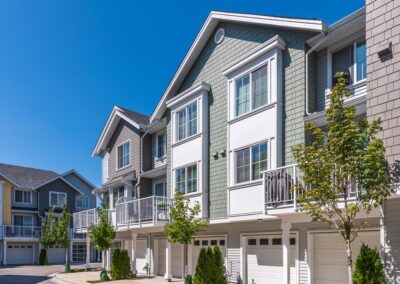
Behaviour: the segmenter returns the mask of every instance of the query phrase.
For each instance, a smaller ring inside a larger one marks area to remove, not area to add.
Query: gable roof
[[[217,26],[222,21],[249,24],[255,24],[299,30],[314,32],[321,32],[325,30],[326,26],[322,20],[312,19],[296,18],[280,17],[260,15],[235,13],[212,11],[209,15],[182,62],[157,105],[150,118],[150,123],[160,118],[166,109],[166,101],[170,99],[178,90],[180,86],[194,64],[199,55]]]
[[[82,191],[75,186],[62,176],[58,175],[50,179],[45,181],[42,183],[37,185],[32,188],[34,190],[40,190],[40,188],[46,185],[59,179],[60,180],[72,188],[76,191],[81,194],[85,194]]]
[[[59,176],[58,174],[52,171],[33,168],[0,163],[0,176],[2,176],[9,181],[19,188],[26,189],[31,189],[40,184],[55,177]]]
[[[107,146],[113,134],[121,119],[125,121],[131,125],[139,130],[145,126],[149,125],[149,117],[145,115],[119,106],[114,106],[105,125],[99,138],[92,153],[92,156],[97,156],[101,155],[101,153]]]
[[[71,170],[66,172],[61,175],[66,179],[68,179],[65,177],[71,174],[74,174],[76,176],[84,182],[94,189],[97,187],[93,184],[79,173],[74,169]]]

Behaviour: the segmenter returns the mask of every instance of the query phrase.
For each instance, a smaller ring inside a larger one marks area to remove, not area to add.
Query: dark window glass
[[[195,240],[194,242],[194,246],[200,246],[200,241],[199,240]]]
[[[290,238],[290,245],[295,245],[296,243],[296,239],[294,238]]]
[[[248,239],[248,245],[256,245],[256,239]]]
[[[219,241],[220,245],[221,246],[225,246],[225,240],[221,240]]]
[[[208,246],[208,240],[202,240],[202,246]]]
[[[211,240],[211,244],[212,246],[216,246],[218,243],[218,241],[216,240]]]
[[[275,238],[273,239],[272,240],[272,244],[275,245],[282,245],[282,239],[280,238]]]
[[[335,85],[335,81],[334,77],[337,72],[344,72],[348,74],[349,75],[348,80],[348,84],[352,84],[353,82],[352,75],[353,77],[353,69],[352,71],[354,59],[353,58],[353,44],[339,50],[332,54],[332,74],[333,78],[332,85]]]
[[[268,245],[269,241],[268,243],[268,239],[260,239],[260,245]]]

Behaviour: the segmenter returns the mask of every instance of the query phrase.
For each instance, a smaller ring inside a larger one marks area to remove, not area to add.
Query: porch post
[[[283,279],[282,283],[285,284],[289,284],[290,282],[290,262],[289,264],[290,256],[290,233],[291,223],[287,222],[283,222],[281,223],[282,235],[282,240],[283,260]]]
[[[7,242],[4,238],[3,243],[3,255],[4,253],[3,260],[3,265],[7,265]]]
[[[168,242],[166,244],[166,266],[165,270],[166,272],[164,276],[164,278],[170,282],[172,278],[171,269],[171,252],[172,254],[171,248],[171,244],[172,243]]]
[[[187,271],[188,275],[193,275],[193,261],[192,263],[193,257],[193,245],[191,242],[189,245],[188,243],[187,250],[188,248],[188,252],[187,267],[188,265]]]
[[[106,253],[107,257],[106,255],[107,259],[106,269],[108,272],[111,268],[111,254],[112,250],[111,248],[107,250]]]
[[[137,234],[135,233],[132,234],[131,249],[131,258],[132,266],[132,273],[135,277],[137,275],[136,260],[136,251],[137,245],[136,247]]]
[[[86,235],[86,269],[87,271],[90,267],[90,237],[88,233]]]

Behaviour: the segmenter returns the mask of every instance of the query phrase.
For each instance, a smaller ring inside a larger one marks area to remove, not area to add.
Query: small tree
[[[215,246],[213,249],[214,266],[215,276],[215,284],[226,284],[227,282],[226,271],[224,263],[224,260],[220,249],[219,246]]]
[[[349,283],[352,283],[352,253],[351,244],[357,237],[359,232],[368,225],[367,218],[372,209],[380,206],[391,193],[387,168],[385,158],[385,151],[382,140],[377,137],[377,133],[381,130],[379,118],[369,122],[365,119],[357,120],[354,106],[344,106],[344,99],[350,95],[347,85],[347,80],[344,73],[338,73],[334,76],[337,81],[330,97],[330,103],[327,113],[328,130],[326,137],[321,129],[310,123],[305,123],[305,128],[312,141],[309,145],[296,145],[292,150],[299,167],[303,174],[304,185],[300,184],[296,185],[299,208],[311,216],[313,221],[318,221],[326,223],[334,227],[342,237],[346,246]],[[355,222],[357,218],[361,222]]]
[[[170,206],[170,218],[171,222],[166,225],[165,226],[164,234],[168,242],[184,244],[184,265],[185,269],[184,276],[187,277],[187,264],[188,252],[187,247],[191,242],[194,236],[199,232],[203,230],[208,226],[208,222],[201,219],[198,216],[201,211],[200,205],[197,201],[192,207],[190,204],[190,200],[184,197],[182,193],[176,192],[174,197],[173,206]]]
[[[65,272],[69,272],[70,270],[68,255],[69,255],[69,245],[70,243],[69,232],[71,215],[68,208],[66,204],[63,204],[61,216],[59,218],[56,223],[56,243],[60,245],[65,248]]]
[[[195,274],[193,278],[193,284],[206,284],[210,283],[217,284],[226,284],[227,282],[226,274],[223,258],[220,250],[218,246],[212,247],[214,248],[209,247],[206,249],[202,248],[199,255],[197,264]]]
[[[118,249],[114,250],[113,255],[110,274],[113,279],[125,279],[131,276],[132,272],[130,266],[130,260],[127,249]]]
[[[383,265],[379,253],[376,248],[374,249],[369,248],[366,244],[362,244],[359,255],[355,262],[355,270],[353,276],[353,280],[354,284],[382,284],[386,283],[385,275]]]
[[[42,265],[47,264],[47,250],[48,248],[56,243],[55,233],[54,222],[53,216],[54,208],[50,208],[47,215],[42,223],[41,234],[39,241],[42,245],[43,247],[41,251],[40,250],[39,260],[39,264]]]
[[[204,247],[200,249],[200,253],[198,258],[194,276],[193,279],[193,284],[207,284],[209,280],[209,271],[207,271],[211,268],[209,258],[207,252],[207,251]]]
[[[115,230],[110,221],[108,217],[107,211],[101,208],[97,208],[97,213],[99,222],[90,226],[88,232],[89,230],[90,237],[93,243],[98,250],[102,252],[106,251],[111,248],[114,239],[116,234]],[[106,263],[107,261],[106,256],[104,259],[104,269],[102,275],[106,269],[107,265]]]

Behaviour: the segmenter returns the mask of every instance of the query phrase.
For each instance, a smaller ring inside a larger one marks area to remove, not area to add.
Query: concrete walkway
[[[58,284],[87,284],[87,280],[99,280],[100,275],[100,271],[91,271],[87,272],[63,273],[56,274],[52,281]],[[121,280],[114,280],[106,283],[115,284],[159,284],[163,283],[164,284],[169,283],[163,277],[158,276],[154,277],[146,278],[141,278]],[[178,283],[182,284],[184,282],[179,279],[173,279],[171,283]]]

